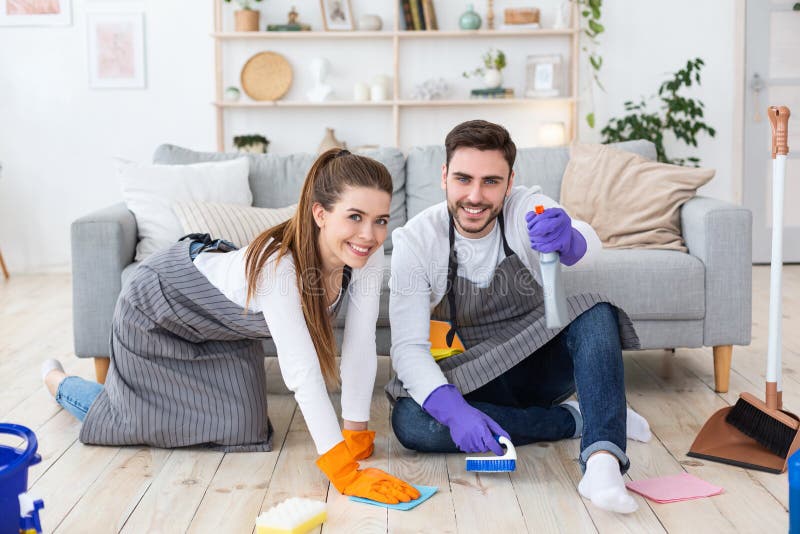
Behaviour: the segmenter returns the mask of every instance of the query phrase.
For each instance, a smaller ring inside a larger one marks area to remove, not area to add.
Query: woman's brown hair
[[[276,252],[275,264],[288,253],[293,258],[304,317],[316,351],[322,373],[329,387],[335,387],[340,380],[335,362],[336,343],[321,276],[322,264],[318,241],[319,229],[313,216],[312,206],[319,202],[328,212],[337,203],[346,187],[369,187],[392,194],[392,178],[385,166],[371,158],[353,154],[346,150],[332,149],[320,155],[309,170],[304,182],[296,212],[291,219],[263,232],[251,242],[245,256],[245,273],[248,287],[245,309],[257,291],[261,270]]]

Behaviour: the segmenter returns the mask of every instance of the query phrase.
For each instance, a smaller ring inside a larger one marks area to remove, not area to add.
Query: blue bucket
[[[36,453],[38,445],[37,439],[33,431],[21,425],[0,423],[0,433],[17,435],[28,442],[24,450],[0,445],[0,533],[19,532],[20,520],[19,494],[27,491],[28,467],[41,461],[40,455]]]

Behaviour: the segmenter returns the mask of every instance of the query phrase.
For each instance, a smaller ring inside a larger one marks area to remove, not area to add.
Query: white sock
[[[585,473],[578,486],[578,491],[583,497],[588,499],[596,506],[601,509],[620,513],[632,513],[638,509],[638,505],[626,489],[617,458],[610,454],[601,453],[593,455],[587,460]]]
[[[627,408],[626,419],[627,438],[642,442],[647,442],[652,438],[652,434],[650,430],[649,424],[645,418],[630,408]],[[571,406],[580,413],[579,403],[574,400],[568,400],[563,403]],[[576,437],[580,436],[580,430],[579,428]]]
[[[650,430],[649,424],[645,418],[630,408],[628,408],[626,418],[627,438],[642,442],[648,442],[652,438],[652,434]]]
[[[43,381],[49,373],[54,370],[60,370],[63,374],[64,369],[60,361],[56,359],[48,359],[42,363],[41,368],[41,376]]]

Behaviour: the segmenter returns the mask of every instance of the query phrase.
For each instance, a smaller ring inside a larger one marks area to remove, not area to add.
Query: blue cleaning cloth
[[[390,509],[405,511],[412,509],[431,497],[438,489],[437,487],[418,485],[413,485],[421,494],[419,498],[408,502],[395,504],[388,504],[364,498],[351,496],[349,500],[356,502],[360,502]]]

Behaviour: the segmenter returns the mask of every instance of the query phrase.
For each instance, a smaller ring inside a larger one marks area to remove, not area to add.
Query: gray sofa
[[[727,390],[732,345],[749,345],[751,332],[751,214],[747,209],[723,201],[697,196],[684,205],[681,215],[682,233],[690,253],[662,250],[603,250],[591,268],[577,266],[565,274],[568,291],[604,291],[630,314],[645,349],[714,346],[716,385],[719,392]],[[98,366],[98,378],[103,378],[107,363],[110,328],[115,302],[123,284],[137,266],[133,261],[137,236],[136,219],[122,202],[75,220],[71,229],[75,355],[94,358]],[[440,186],[440,169],[445,157],[443,146],[412,148],[406,157],[398,149],[384,148],[368,154],[386,165],[394,180],[390,232],[427,207],[444,199]],[[250,180],[255,207],[281,207],[296,202],[305,174],[315,157],[311,154],[251,155]],[[559,199],[562,176],[569,157],[567,147],[519,149],[515,168],[517,185],[540,185],[546,195]],[[155,151],[154,164],[185,164],[242,157],[238,154],[202,153],[164,144]],[[388,290],[384,288],[377,328],[378,354],[389,354]],[[618,148],[655,158],[654,146],[645,140],[621,143]],[[337,332],[340,336],[343,321],[337,317]],[[267,353],[274,356],[274,346],[267,342]],[[391,254],[391,238],[385,244],[386,254]],[[386,259],[387,279],[390,262]]]

